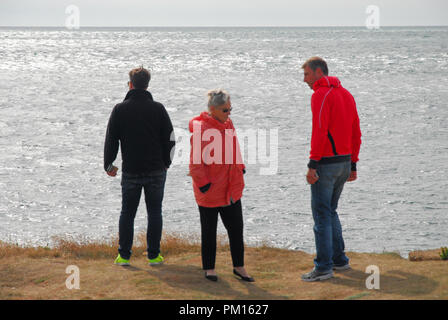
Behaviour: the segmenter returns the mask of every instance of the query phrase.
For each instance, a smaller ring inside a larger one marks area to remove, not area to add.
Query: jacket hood
[[[321,87],[334,87],[336,88],[341,87],[341,83],[337,77],[327,76],[325,76],[323,77],[314,83],[313,88],[314,92],[315,91]]]
[[[199,116],[197,116],[190,120],[189,125],[189,130],[192,134],[193,130],[193,124],[195,121],[204,122],[208,124],[208,126],[213,127],[219,129],[228,129],[232,128],[232,122],[229,117],[226,122],[222,123],[219,121],[210,116],[207,111],[203,111]]]

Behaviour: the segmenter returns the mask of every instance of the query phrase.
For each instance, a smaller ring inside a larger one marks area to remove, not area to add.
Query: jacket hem
[[[322,165],[335,163],[344,162],[350,162],[351,160],[351,155],[349,154],[350,155],[345,155],[329,157],[322,157],[319,161],[311,159],[308,164],[308,168],[313,169],[317,169],[317,165]],[[353,165],[352,163],[352,167],[353,169]]]
[[[231,204],[230,199],[229,202],[223,201],[222,203],[218,202],[218,205],[216,202],[212,203],[202,202],[196,201],[198,205],[198,206],[210,208],[214,208],[227,206]],[[242,196],[234,199],[232,197],[233,203],[234,203],[238,201],[242,198]]]

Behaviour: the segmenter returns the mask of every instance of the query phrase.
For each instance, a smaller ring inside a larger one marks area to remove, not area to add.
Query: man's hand
[[[110,176],[113,177],[115,177],[117,174],[118,168],[114,166],[112,166],[112,169],[106,173]]]
[[[357,171],[351,171],[349,178],[348,177],[347,182],[355,181],[357,178]]]
[[[316,169],[313,169],[309,168],[307,173],[306,178],[307,182],[312,185],[313,184],[317,182],[319,178],[317,174]]]

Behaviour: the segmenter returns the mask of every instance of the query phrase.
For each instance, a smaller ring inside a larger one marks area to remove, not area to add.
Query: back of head
[[[141,67],[133,69],[129,72],[130,81],[135,89],[147,89],[151,77],[149,71],[141,66]]]
[[[226,104],[230,98],[230,95],[225,90],[219,89],[213,89],[215,90],[211,90],[207,93],[208,97],[208,107],[213,106],[220,106]]]
[[[316,68],[320,68],[325,76],[328,76],[328,68],[327,64],[324,59],[316,56],[308,59],[302,66],[303,69],[308,66],[309,68],[315,72],[318,69]]]

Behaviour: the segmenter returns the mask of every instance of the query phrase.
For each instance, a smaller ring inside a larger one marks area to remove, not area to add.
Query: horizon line
[[[364,25],[295,25],[297,26],[291,25],[278,26],[266,25],[251,25],[245,26],[241,25],[227,26],[212,26],[214,25],[207,26],[197,25],[199,26],[191,25],[178,25],[163,26],[157,25],[159,26],[81,26],[80,29],[85,28],[268,28],[308,28],[312,27],[317,28],[336,28],[359,27],[367,27]],[[13,25],[0,25],[0,28],[67,28],[63,25],[53,25],[45,26],[41,25],[37,26]],[[448,27],[448,23],[447,25],[382,25],[378,28],[389,27]]]

